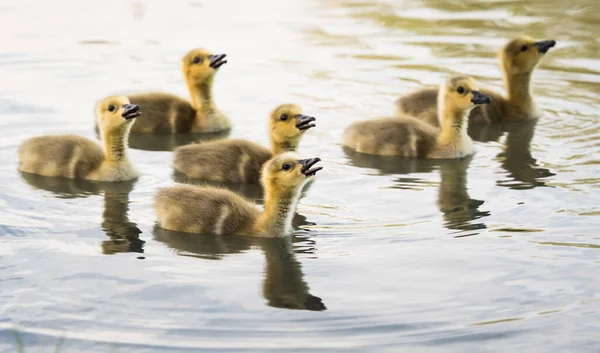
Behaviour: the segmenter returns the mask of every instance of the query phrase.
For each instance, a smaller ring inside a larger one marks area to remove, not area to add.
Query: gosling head
[[[316,118],[302,114],[302,109],[298,106],[294,104],[283,104],[274,109],[270,115],[270,121],[269,123],[271,139],[274,144],[288,150],[294,150],[296,149],[303,134],[309,129],[315,126]]]
[[[225,60],[226,54],[212,54],[205,49],[193,49],[184,56],[182,60],[182,70],[188,82],[199,84],[205,81],[213,76],[221,66],[228,62]]]
[[[476,106],[482,104],[487,104],[491,103],[491,98],[488,96],[483,94],[479,91],[478,86],[474,80],[467,76],[454,76],[440,86],[439,100],[443,105],[443,109],[440,111],[463,112],[468,112]],[[455,114],[451,114],[451,116],[456,116]]]
[[[509,41],[499,53],[499,58],[502,66],[505,72],[510,75],[516,75],[530,73],[541,61],[547,51],[556,45],[555,40],[549,40],[537,41],[531,37],[523,36]]]
[[[301,159],[295,152],[287,152],[282,154],[278,155],[267,161],[263,167],[262,174],[262,181],[264,186],[269,190],[281,193],[292,190],[298,190],[308,179],[316,174],[322,167],[314,165],[321,161],[319,157],[305,159]]]
[[[111,132],[112,131],[124,131],[130,129],[136,118],[142,114],[140,106],[130,103],[129,98],[125,96],[110,96],[97,102],[95,111],[96,115],[97,123],[101,131]]]

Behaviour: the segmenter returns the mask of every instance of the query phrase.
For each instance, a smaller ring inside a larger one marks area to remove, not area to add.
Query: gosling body
[[[144,107],[144,114],[132,128],[132,132],[137,133],[207,133],[223,131],[231,128],[230,120],[218,109],[213,100],[212,89],[216,73],[221,66],[226,63],[225,54],[213,55],[203,49],[194,49],[186,54],[182,60],[182,71],[190,94],[191,102],[175,95],[161,92],[128,95],[131,102]]]
[[[96,104],[96,113],[103,142],[102,147],[92,140],[76,135],[60,135],[35,137],[27,140],[21,145],[18,152],[19,158],[19,171],[46,176],[114,182],[136,179],[140,175],[127,158],[127,138],[131,127],[136,117],[141,114],[139,106],[131,104],[126,96],[107,97]]]
[[[426,158],[460,158],[473,154],[475,150],[473,142],[467,133],[467,117],[471,109],[480,104],[486,104],[490,103],[490,98],[479,92],[476,84],[471,78],[464,76],[456,76],[441,85],[438,91],[438,97],[437,115],[441,125],[439,128],[411,116],[403,116],[363,121],[352,124],[345,130],[343,138],[343,145],[359,153],[387,156],[396,156]]]
[[[271,144],[271,150],[250,141],[239,139],[223,140],[193,144],[177,148],[174,153],[174,169],[190,178],[222,182],[259,183],[261,169],[265,162],[275,155],[290,151],[296,151],[304,132],[315,125],[315,117],[303,115],[300,107],[293,104],[285,104],[277,107],[271,112],[269,120],[269,129]]]
[[[160,189],[155,197],[155,209],[160,227],[165,229],[185,232],[221,235],[241,235],[261,237],[276,237],[289,234],[292,230],[292,219],[301,189],[307,179],[315,174],[322,167],[312,167],[321,160],[317,158],[307,159],[300,159],[294,152],[288,152],[274,157],[264,165],[262,181],[265,189],[265,205],[262,211],[253,203],[238,195],[228,190],[184,185]]]
[[[557,43],[553,40],[537,41],[528,37],[518,37],[508,42],[499,53],[499,61],[503,74],[504,85],[507,92],[506,96],[486,88],[481,88],[481,93],[491,98],[491,104],[475,108],[469,113],[469,124],[485,124],[506,121],[516,121],[537,118],[539,113],[531,92],[531,78],[534,70],[539,64],[547,51]],[[433,88],[426,88],[399,98],[396,103],[398,113],[415,117],[435,126],[439,126],[439,120],[437,116],[437,90]]]

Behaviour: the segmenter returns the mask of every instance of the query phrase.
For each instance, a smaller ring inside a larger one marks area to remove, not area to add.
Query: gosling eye
[[[195,57],[193,60],[194,65],[195,64],[198,64],[203,62],[203,59],[199,57]]]
[[[523,45],[521,48],[521,52],[523,52],[527,51],[528,47],[527,45]]]
[[[284,163],[282,166],[282,170],[288,171],[292,169],[292,165],[289,163]]]
[[[459,94],[463,94],[465,91],[465,89],[461,86],[457,88],[457,91]]]
[[[288,116],[287,114],[282,114],[280,118],[281,121],[287,121],[289,117]]]
[[[110,112],[114,112],[116,110],[116,106],[112,105],[109,105],[108,110]]]

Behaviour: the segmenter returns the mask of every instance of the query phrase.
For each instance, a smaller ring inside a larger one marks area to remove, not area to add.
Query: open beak
[[[324,168],[322,167],[316,167],[312,168],[315,164],[321,161],[321,159],[317,157],[313,158],[305,159],[302,159],[298,161],[302,166],[301,172],[305,175],[305,176],[310,177],[315,175],[317,171],[318,171]]]
[[[315,117],[299,114],[295,116],[297,120],[296,126],[299,130],[304,131],[316,126],[313,122],[316,122],[316,118]]]
[[[218,69],[228,61],[224,60],[226,56],[226,54],[215,54],[209,56],[210,64],[209,66],[214,69]]]
[[[556,45],[556,41],[554,40],[546,40],[542,41],[539,41],[534,43],[534,45],[538,48],[538,52],[543,54],[547,52],[548,50]]]
[[[141,109],[139,105],[131,104],[127,104],[123,105],[123,110],[122,117],[127,120],[128,120],[136,118],[142,114]]]
[[[478,91],[472,91],[473,97],[471,100],[472,103],[476,105],[483,104],[489,104],[491,103],[491,99],[489,96],[485,95]]]

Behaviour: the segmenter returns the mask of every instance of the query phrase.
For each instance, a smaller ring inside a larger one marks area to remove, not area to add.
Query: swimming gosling
[[[504,85],[507,92],[506,96],[484,88],[480,92],[491,97],[492,103],[477,109],[472,110],[469,117],[469,124],[486,124],[491,122],[514,121],[537,118],[539,113],[531,93],[531,77],[534,70],[538,65],[548,50],[557,44],[554,40],[535,41],[533,38],[522,36],[508,42],[499,53],[499,63],[503,73]],[[434,87],[420,90],[399,98],[396,103],[399,114],[414,116],[438,127],[440,122],[437,118],[437,91]]]
[[[269,129],[271,144],[271,150],[248,140],[236,139],[222,140],[193,144],[177,148],[174,152],[174,168],[190,178],[201,179],[210,181],[252,183],[260,183],[260,172],[264,163],[275,155],[290,151],[296,151],[302,137],[307,130],[315,126],[316,119],[311,116],[302,115],[302,109],[294,104],[285,104],[277,107],[271,112],[269,120]]]
[[[490,104],[491,98],[479,92],[477,85],[469,76],[456,76],[441,85],[438,91],[438,112],[441,128],[436,127],[421,120],[407,116],[361,121],[352,124],[345,130],[343,138],[343,145],[360,153],[388,156],[395,156],[448,159],[453,158],[461,158],[475,153],[473,142],[467,133],[467,120],[469,112],[476,106],[480,104]]]
[[[127,156],[127,144],[129,132],[136,118],[142,114],[139,105],[130,104],[129,98],[122,96],[112,96],[99,101],[96,105],[95,111],[103,144],[102,147],[92,140],[76,135],[51,135],[35,137],[27,140],[21,145],[18,151],[19,159],[19,171],[47,176],[113,182],[132,180],[139,177],[139,173],[130,162]]]
[[[227,130],[231,128],[231,124],[229,120],[216,106],[213,100],[212,89],[215,76],[220,67],[226,63],[226,54],[212,54],[204,49],[193,49],[182,58],[182,70],[191,98],[191,103],[184,99],[168,93],[157,92],[129,95],[129,98],[133,104],[138,104],[144,108],[144,116],[139,119],[132,129],[132,133],[207,133]]]
[[[262,180],[264,188],[264,210],[260,211],[255,204],[235,193],[224,189],[183,185],[159,189],[155,197],[155,209],[160,227],[170,230],[194,233],[225,235],[242,235],[258,237],[277,237],[290,234],[292,230],[292,220],[301,190],[306,181],[323,167],[314,167],[320,158],[300,159],[295,152],[287,152],[274,157],[264,165]]]

